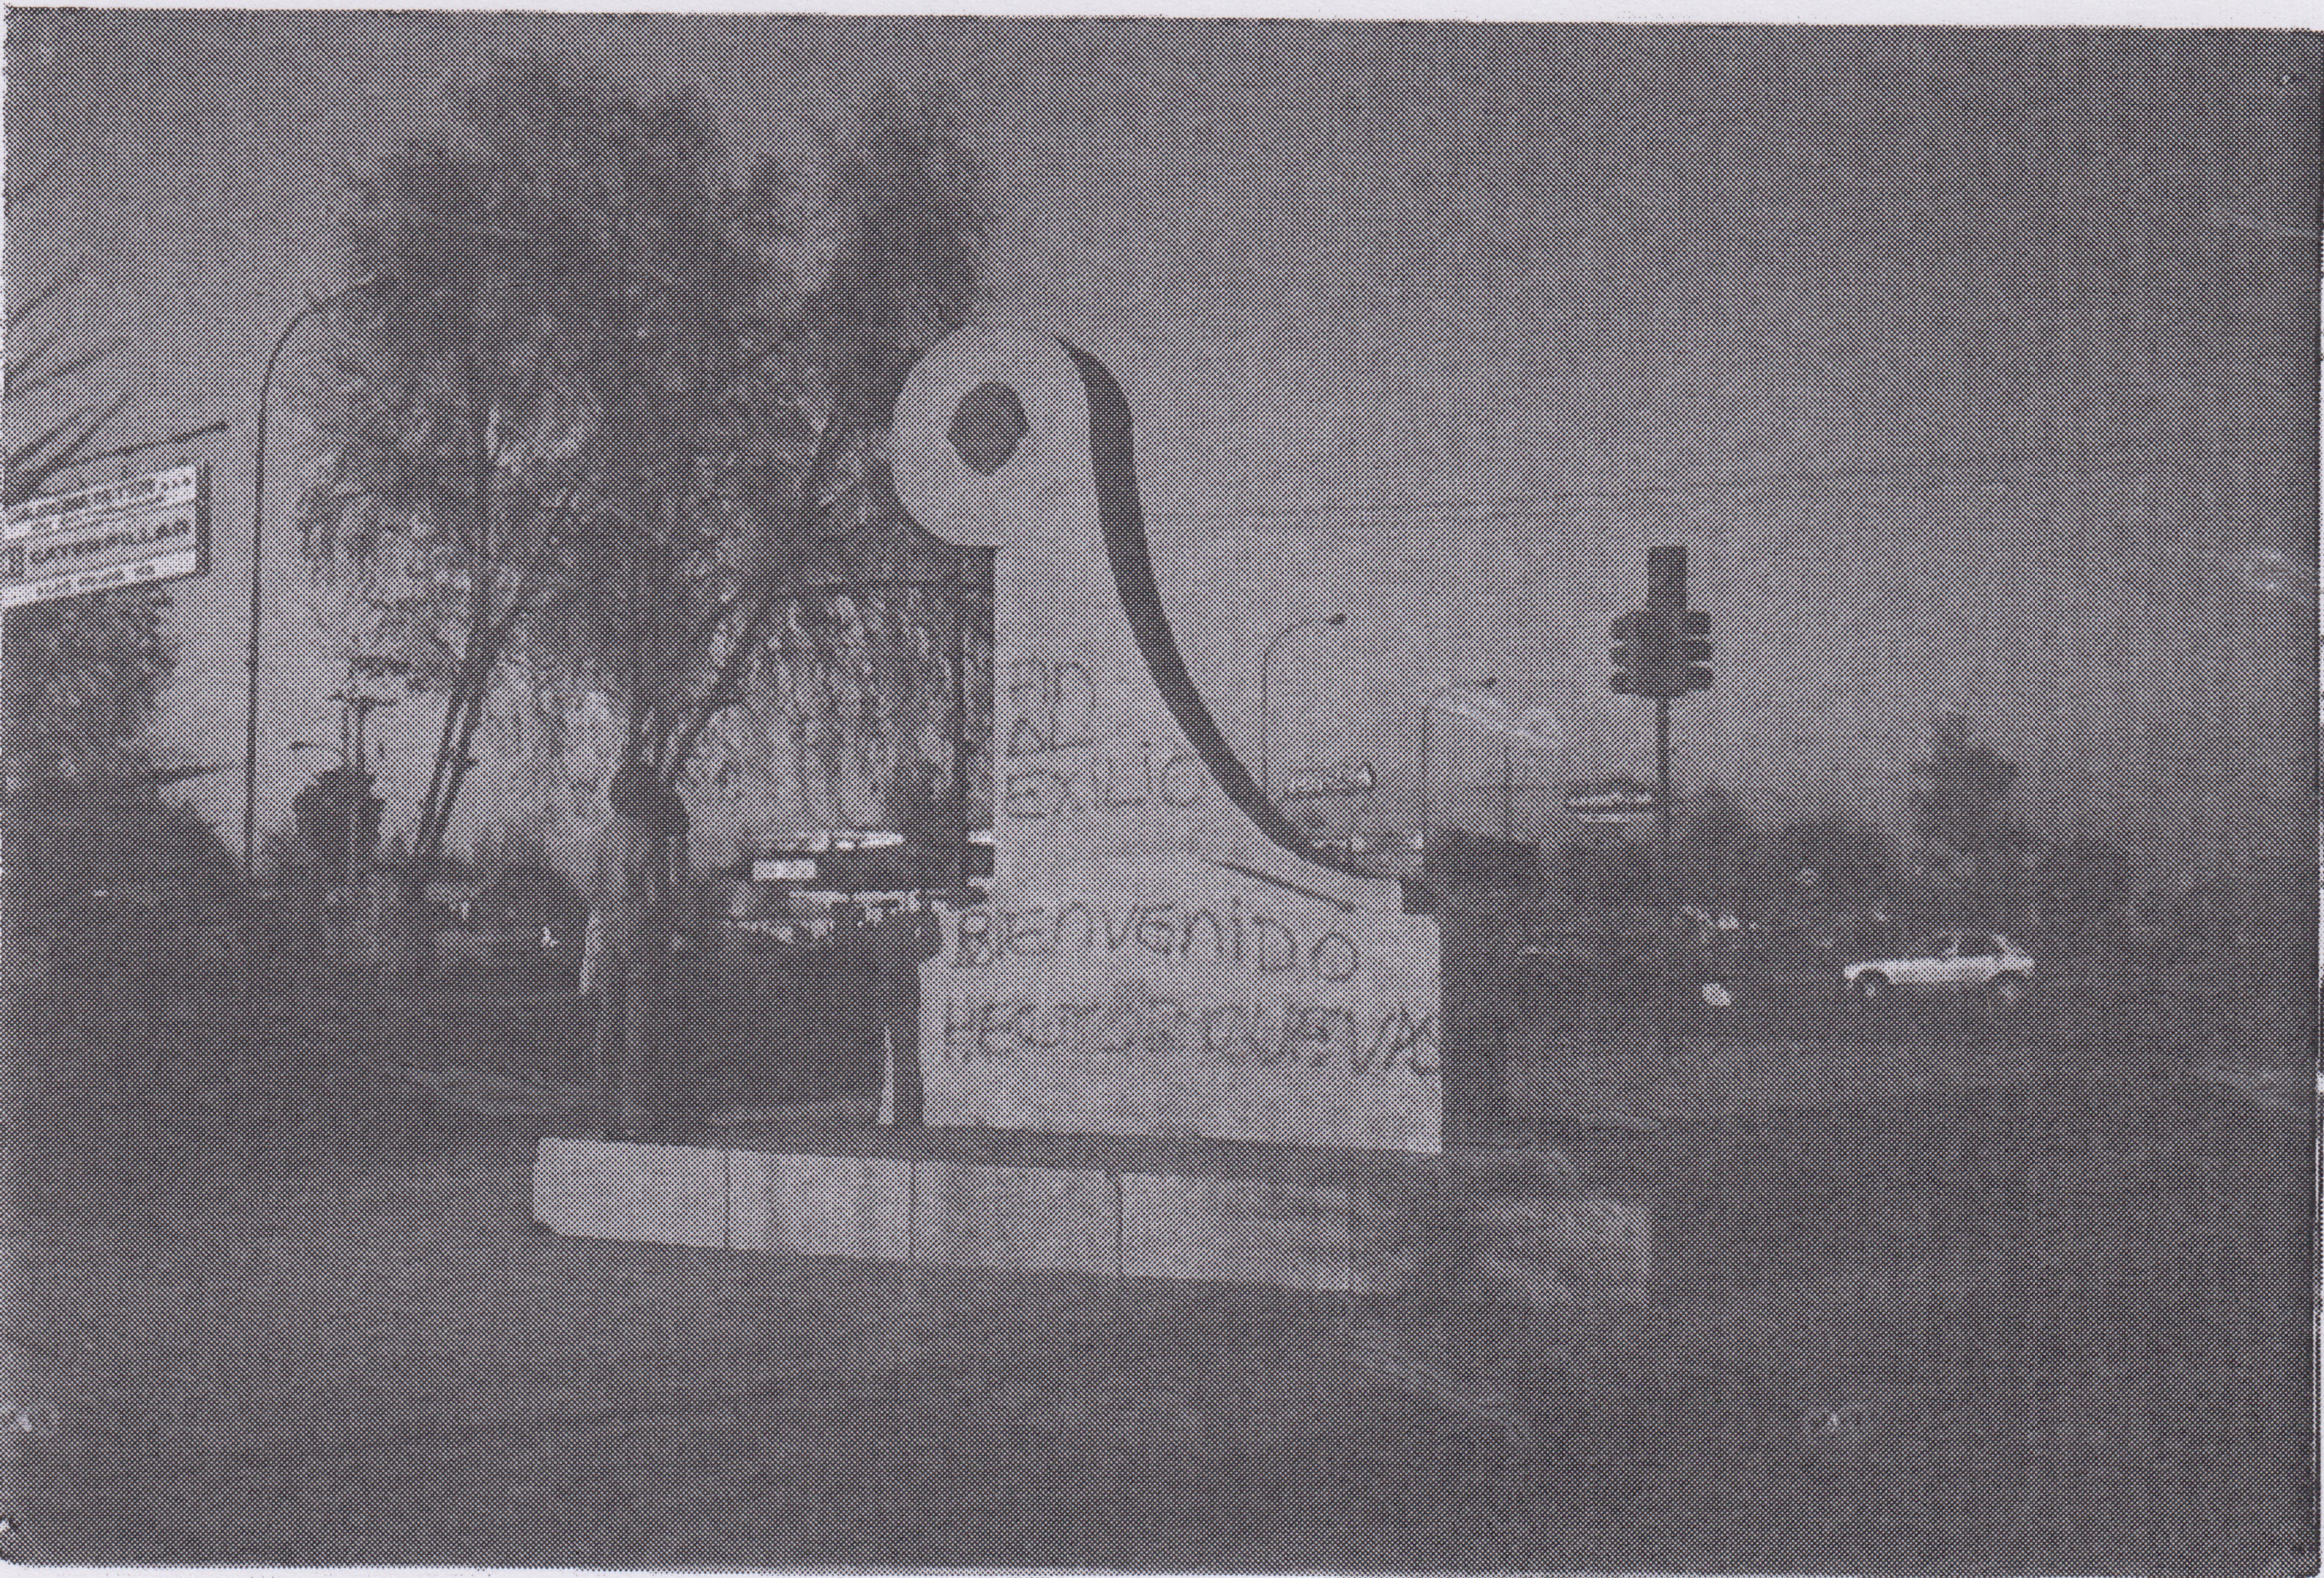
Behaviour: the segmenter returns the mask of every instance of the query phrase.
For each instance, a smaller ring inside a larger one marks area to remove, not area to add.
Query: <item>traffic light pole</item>
[[[1655,994],[1658,1058],[1666,1071],[1674,1056],[1673,997],[1677,983],[1676,937],[1672,911],[1674,894],[1672,857],[1674,816],[1672,806],[1671,698],[1659,695],[1655,697],[1656,758],[1655,839],[1651,891],[1655,907],[1656,980]]]
[[[1653,699],[1655,706],[1655,834],[1647,896],[1655,918],[1655,1024],[1660,1054],[1667,1059],[1672,1049],[1672,995],[1676,972],[1673,859],[1674,821],[1671,725],[1671,705],[1677,697],[1709,688],[1712,683],[1710,614],[1689,607],[1686,587],[1686,549],[1669,545],[1648,550],[1648,594],[1644,609],[1618,617],[1610,626],[1613,691]]]
[[[1672,795],[1671,698],[1655,697],[1656,765],[1656,844],[1658,873],[1667,872],[1673,834]]]

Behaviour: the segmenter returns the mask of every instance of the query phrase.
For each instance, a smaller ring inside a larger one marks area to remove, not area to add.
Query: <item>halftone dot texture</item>
[[[1446,826],[1539,844],[1539,892],[1449,891],[1443,904],[1447,1143],[1545,1170],[1413,1209],[1452,1251],[1399,1262],[1400,1292],[1180,1275],[1370,1244],[1339,1195],[992,1145],[943,1193],[958,1253],[899,1259],[925,1215],[914,1166],[840,1168],[826,1190],[768,1135],[860,1125],[882,1095],[884,1029],[914,1057],[914,970],[761,931],[801,918],[707,878],[638,1087],[658,1139],[687,1142],[624,1163],[593,1224],[622,1243],[541,1231],[535,1145],[596,1118],[575,917],[596,876],[620,710],[517,683],[512,660],[478,714],[435,976],[349,964],[350,920],[266,872],[300,854],[292,797],[331,754],[360,619],[303,554],[346,350],[345,314],[318,315],[287,343],[271,394],[256,894],[236,888],[239,774],[171,787],[184,817],[131,796],[19,795],[26,716],[70,732],[137,623],[10,613],[5,1281],[0,1287],[0,1552],[37,1562],[770,1567],[2309,1573],[2319,42],[2294,34],[293,13],[17,13],[9,19],[10,357],[99,357],[46,386],[11,374],[11,447],[134,392],[92,449],[233,419],[211,462],[214,566],[170,604],[177,660],[143,743],[158,766],[239,765],[253,422],[266,353],[296,313],[352,282],[345,180],[411,139],[475,146],[441,91],[504,57],[549,57],[617,97],[686,92],[739,173],[753,159],[807,165],[811,128],[892,82],[949,86],[982,173],[978,312],[1083,345],[1122,382],[1163,605],[1224,743],[1256,761],[1259,654],[1287,621],[1343,612],[1281,646],[1269,687],[1279,786],[1372,764],[1376,787],[1311,812],[1321,833],[1391,848],[1418,816],[1420,715],[1449,687],[1560,724],[1554,752],[1438,710],[1426,794]],[[801,834],[889,825],[964,784],[973,826],[993,780],[985,568],[919,537],[883,494],[876,432],[835,459],[833,494],[885,584],[763,629],[765,666],[700,742],[684,792],[691,863],[733,870]],[[1736,1001],[1662,1034],[1635,988],[1644,829],[1577,826],[1568,789],[1654,774],[1646,708],[1607,691],[1606,627],[1641,602],[1646,549],[1690,548],[1693,603],[1713,616],[1717,682],[1674,705],[1678,871],[1713,920],[1760,922],[1720,958]],[[1941,930],[2003,931],[2035,957],[2022,1001],[1949,989],[1845,1002],[1837,969]],[[390,839],[425,798],[441,715],[441,680],[373,719]],[[1643,1298],[1575,1295],[1637,1249],[1614,1202],[1651,1221]],[[1016,417],[989,396],[960,441],[1005,466]],[[623,457],[561,450],[549,409],[519,438],[561,466]],[[638,402],[675,423],[684,379],[657,368]],[[809,226],[779,244],[802,263],[844,239]],[[73,678],[22,701],[18,676],[69,659]],[[514,196],[474,198],[494,222],[530,223]]]

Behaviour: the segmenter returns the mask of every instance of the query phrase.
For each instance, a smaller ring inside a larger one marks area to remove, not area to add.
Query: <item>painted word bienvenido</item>
[[[977,969],[1004,959],[1129,954],[1185,963],[1246,967],[1265,974],[1295,974],[1329,985],[1354,978],[1363,962],[1356,942],[1336,930],[1307,937],[1268,913],[1246,911],[1237,899],[1223,914],[1167,900],[1119,910],[1073,901],[1053,909],[1043,906],[998,910],[965,909],[954,920],[948,959],[955,969]]]

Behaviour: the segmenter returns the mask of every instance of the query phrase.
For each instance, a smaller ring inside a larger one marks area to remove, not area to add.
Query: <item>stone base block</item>
[[[534,1215],[542,1225],[567,1236],[614,1241],[721,1249],[728,1245],[729,1153],[682,1146],[643,1145],[549,1138],[540,1143],[534,1173]]]
[[[1120,1275],[1120,1186],[1116,1177],[1089,1170],[990,1167],[920,1158],[914,1164],[913,1256],[922,1263],[1023,1271],[1072,1271],[1101,1276]]]
[[[731,1150],[729,1240],[733,1248],[899,1261],[910,1260],[914,1167],[910,1158],[869,1156],[787,1155]]]
[[[1122,1275],[1252,1284],[1320,1292],[1346,1293],[1354,1287],[1353,1194],[1343,1188],[1248,1177],[1133,1173],[1123,1176]]]
[[[1554,1169],[1514,1168],[1493,1158],[1421,1171],[1385,1165],[1374,1176],[1282,1164],[1254,1153],[1239,1170],[995,1165],[953,1156],[902,1153],[892,1130],[867,1153],[782,1152],[550,1139],[541,1141],[535,1169],[535,1217],[567,1237],[817,1255],[1009,1272],[1163,1278],[1358,1296],[1425,1310],[1479,1300],[1536,1312],[1642,1299],[1652,1271],[1652,1223],[1645,1207],[1598,1196]]]

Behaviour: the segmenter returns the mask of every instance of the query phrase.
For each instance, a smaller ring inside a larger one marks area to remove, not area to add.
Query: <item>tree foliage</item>
[[[1844,910],[1895,909],[1899,893],[1895,854],[1888,835],[1875,825],[1845,813],[1827,812],[1787,821],[1772,834],[1767,849],[1772,877],[1794,901]]]
[[[1941,715],[1934,726],[1929,754],[1914,768],[1922,781],[1914,799],[1914,827],[1924,847],[1974,867],[1982,867],[2013,834],[2008,802],[2021,769],[1973,736],[1969,720],[1960,714]]]
[[[2116,923],[2137,891],[2139,873],[2137,863],[2124,845],[2104,834],[2080,832],[2048,846],[2042,854],[2037,872],[2037,906],[2047,927],[2054,936],[2079,937],[2103,930]]]
[[[2014,817],[2010,800],[2022,770],[1974,735],[1969,718],[1948,713],[1936,721],[1928,756],[1914,765],[1920,781],[1913,806],[1923,874],[1932,886],[1931,900],[1961,924],[2015,925],[2023,902],[2024,883],[2037,842]]]
[[[81,462],[106,443],[137,392],[117,361],[125,342],[102,325],[112,305],[106,271],[82,225],[75,193],[96,176],[105,153],[100,140],[51,128],[44,117],[42,83],[60,47],[44,34],[58,19],[29,14],[12,20],[10,45],[10,149],[5,197],[8,254],[5,418],[6,442],[5,503],[12,506],[69,486]],[[9,612],[5,676],[7,771],[11,785],[56,779],[93,779],[140,771],[134,740],[171,667],[171,648],[161,616],[170,599],[161,587],[138,587],[88,595]]]
[[[314,561],[369,610],[370,636],[449,700],[423,837],[439,844],[485,691],[504,662],[539,687],[604,696],[623,720],[602,887],[610,903],[608,1011],[634,1049],[637,1004],[650,994],[650,936],[677,886],[687,817],[677,789],[710,721],[742,700],[779,623],[887,497],[881,443],[896,392],[918,355],[965,316],[974,289],[977,233],[972,174],[940,101],[882,89],[816,139],[803,168],[764,159],[741,171],[715,130],[683,95],[646,100],[539,60],[507,62],[452,91],[447,114],[385,155],[357,185],[348,338],[330,430],[338,458],[308,512]]]
[[[448,113],[357,180],[347,342],[325,425],[335,463],[307,508],[308,547],[320,576],[363,610],[366,646],[448,697],[447,758],[453,759],[503,659],[521,659],[533,682],[602,691],[624,706],[638,758],[674,781],[709,715],[733,702],[786,595],[879,507],[879,438],[901,377],[922,349],[964,317],[973,287],[975,231],[969,172],[939,101],[879,90],[842,127],[824,129],[805,170],[764,161],[736,179],[717,134],[683,97],[645,103],[540,60],[511,62],[451,91]]]
[[[1682,806],[1672,849],[1672,887],[1674,898],[1713,914],[1739,909],[1747,913],[1755,908],[1764,885],[1760,834],[1745,810],[1723,785],[1709,781]]]

